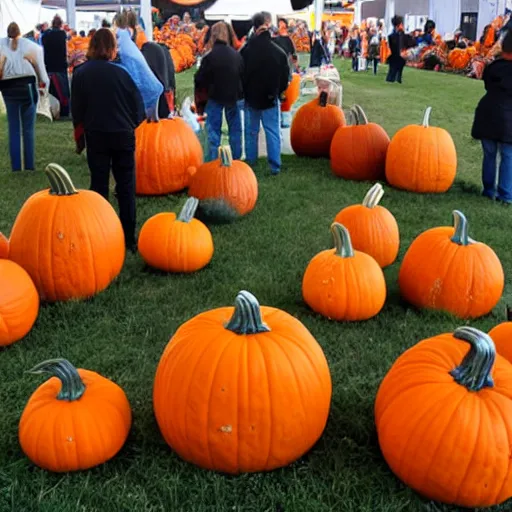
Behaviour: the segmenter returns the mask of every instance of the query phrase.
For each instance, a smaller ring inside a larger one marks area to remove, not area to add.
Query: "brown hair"
[[[229,44],[230,42],[230,36],[229,29],[227,23],[223,22],[224,21],[219,21],[212,26],[211,29],[210,41],[212,46],[216,41],[220,41]]]
[[[18,39],[21,35],[21,32],[19,27],[17,23],[13,22],[11,23],[10,23],[7,29],[7,36],[11,41],[11,50],[16,51],[18,47]]]
[[[53,18],[52,23],[52,28],[55,29],[61,29],[63,24],[62,18],[58,15],[57,15]]]
[[[116,57],[117,47],[116,39],[110,30],[102,28],[95,32],[90,42],[87,58],[90,60],[102,60],[111,61]]]
[[[134,30],[136,29],[138,22],[138,20],[136,14],[133,10],[124,11],[126,12],[126,19],[128,27],[132,28]]]

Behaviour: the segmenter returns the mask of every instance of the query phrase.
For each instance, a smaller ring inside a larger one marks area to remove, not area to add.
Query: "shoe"
[[[271,170],[271,174],[272,176],[276,176],[280,174],[281,170],[279,169],[277,170]]]
[[[498,198],[497,197],[496,201],[504,206],[512,206],[512,201],[505,200]]]

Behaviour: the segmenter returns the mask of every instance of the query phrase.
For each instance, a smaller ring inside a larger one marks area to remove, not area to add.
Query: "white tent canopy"
[[[205,18],[212,20],[229,18],[234,20],[239,19],[249,19],[257,12],[266,11],[274,15],[295,15],[298,13],[293,10],[290,0],[259,0],[257,3],[252,0],[217,0],[214,4],[205,11]]]

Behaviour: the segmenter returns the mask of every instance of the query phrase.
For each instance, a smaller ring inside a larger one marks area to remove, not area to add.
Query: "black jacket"
[[[476,139],[488,139],[508,144],[512,144],[512,61],[499,59],[488,66],[484,71],[483,78],[485,84],[486,94],[481,100],[476,110],[474,122],[472,130],[472,136]]]
[[[201,61],[201,65],[195,76],[195,88],[207,90],[208,98],[226,107],[234,106],[243,96],[243,91],[242,84],[244,64],[241,55],[224,42],[216,41],[212,49]]]
[[[401,56],[401,51],[406,49],[405,36],[404,31],[393,31],[388,38],[389,47],[391,54],[389,58],[388,57],[388,62],[396,64],[403,64],[405,67],[405,60]]]
[[[289,57],[296,55],[296,52],[294,44],[291,38],[287,36],[279,35],[271,40],[280,47],[287,55]]]
[[[73,76],[71,101],[73,122],[75,126],[82,125],[86,132],[133,132],[144,119],[145,115],[144,105],[140,92],[127,72],[119,66],[110,62],[98,60],[91,60],[76,68]]]
[[[52,73],[56,73],[67,72],[68,65],[67,60],[67,38],[66,33],[62,30],[50,30],[45,33],[42,42],[44,50],[44,56],[47,72]]]
[[[253,36],[241,52],[245,65],[243,84],[245,101],[252,108],[258,110],[265,110],[275,106],[280,96],[288,87],[290,72],[288,58],[285,52],[273,42],[267,30],[257,36]]]

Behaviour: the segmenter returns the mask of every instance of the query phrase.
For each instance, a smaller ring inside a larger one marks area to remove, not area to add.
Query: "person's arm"
[[[43,49],[34,43],[33,47],[31,44],[30,52],[23,57],[30,62],[34,69],[36,73],[39,83],[48,89],[50,80],[47,73],[44,61]]]
[[[131,117],[133,124],[137,127],[143,122],[146,117],[145,107],[143,99],[141,94],[139,90],[134,81],[130,77],[129,81],[126,79],[128,90],[129,101],[131,108]]]
[[[283,52],[284,58],[280,67],[281,70],[280,75],[280,80],[279,95],[284,93],[288,87],[290,79],[290,70],[288,57]]]
[[[73,123],[75,127],[82,125],[85,119],[86,100],[85,95],[82,73],[75,71],[72,81],[71,88],[71,108]]]
[[[194,84],[196,89],[206,88],[210,85],[211,79],[211,75],[210,54],[203,58],[201,62],[200,66],[194,77]]]
[[[4,79],[3,78],[4,69],[6,60],[6,56],[0,53],[0,80]]]

